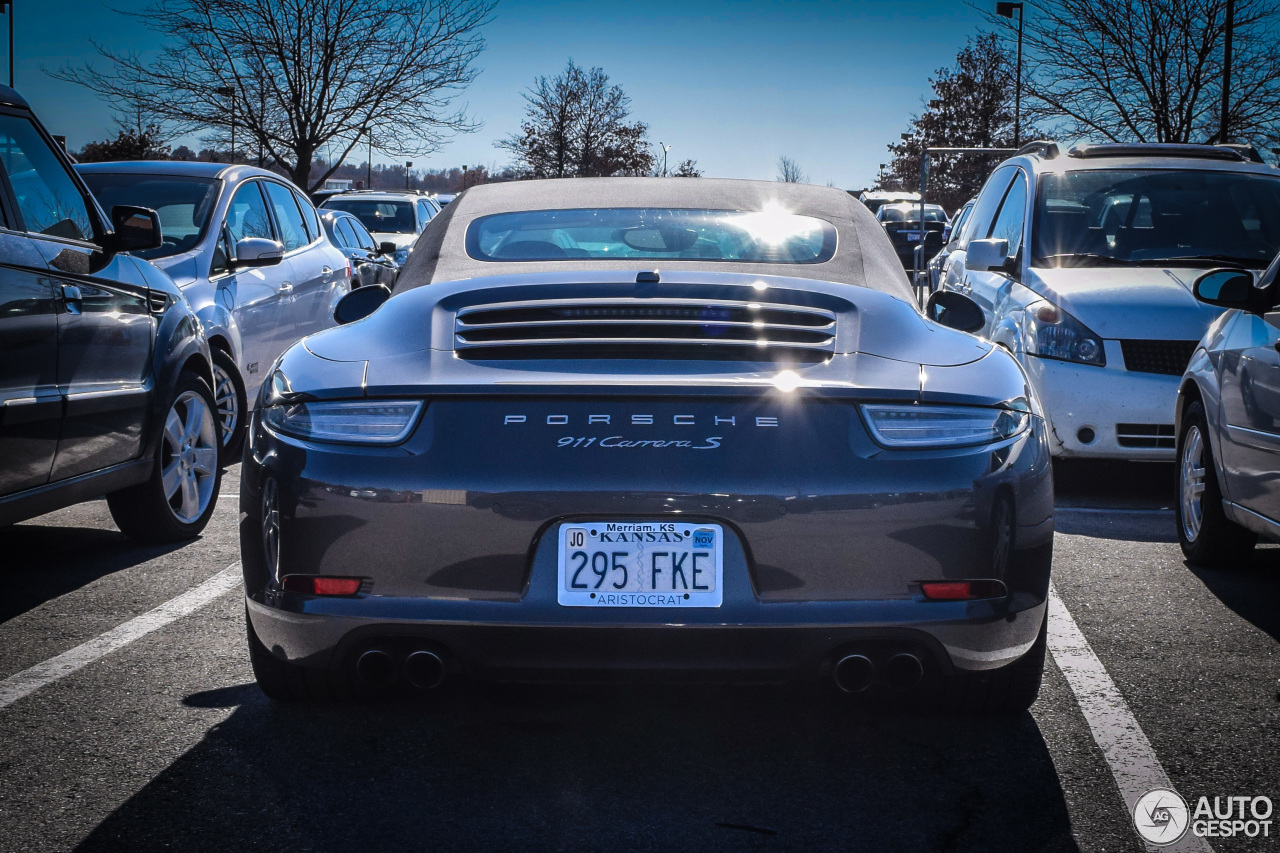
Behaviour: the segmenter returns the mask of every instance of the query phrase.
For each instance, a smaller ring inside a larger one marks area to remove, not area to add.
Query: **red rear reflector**
[[[921,584],[921,588],[926,598],[933,600],[966,600],[971,598],[971,584],[967,580],[957,582],[926,582]]]
[[[283,578],[281,582],[282,588],[287,591],[296,592],[313,595],[338,596],[346,596],[355,595],[359,590],[362,583],[362,578],[310,576],[306,575],[290,575]]]

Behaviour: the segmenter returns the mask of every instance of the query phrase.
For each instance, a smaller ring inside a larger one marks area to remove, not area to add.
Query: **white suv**
[[[1265,165],[1253,150],[1237,146],[1112,144],[1077,147],[1063,154],[1055,143],[1029,144],[996,169],[985,184],[964,227],[960,249],[948,259],[941,287],[966,294],[982,307],[986,322],[980,334],[1015,353],[1046,409],[1054,455],[1132,459],[1172,459],[1174,454],[1174,408],[1179,380],[1197,344],[1219,310],[1196,301],[1191,292],[1193,280],[1206,269],[1228,265],[1263,270],[1280,248],[1280,171]]]

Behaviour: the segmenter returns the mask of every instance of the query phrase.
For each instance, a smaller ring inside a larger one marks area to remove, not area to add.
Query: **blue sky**
[[[887,144],[897,139],[928,93],[928,78],[937,67],[951,64],[957,51],[982,23],[980,14],[960,0],[876,0],[755,2],[720,0],[650,0],[641,3],[607,0],[500,0],[496,19],[484,30],[488,47],[479,59],[480,77],[460,98],[484,127],[477,133],[457,138],[415,165],[432,167],[504,163],[508,157],[492,143],[516,130],[522,115],[521,91],[539,74],[558,74],[570,57],[583,67],[600,66],[631,95],[633,117],[650,124],[650,139],[671,144],[671,164],[690,156],[710,176],[773,179],[780,154],[795,158],[815,182],[856,189],[873,181]],[[154,36],[97,0],[45,0],[35,13],[29,0],[16,0],[17,85],[53,133],[66,135],[71,148],[112,134],[112,109],[91,93],[49,77],[41,69],[93,58],[90,38],[121,51],[154,49]],[[146,0],[112,0],[115,8],[141,8]]]

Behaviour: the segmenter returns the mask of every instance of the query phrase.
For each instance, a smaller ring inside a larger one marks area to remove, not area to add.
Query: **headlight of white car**
[[[266,424],[276,431],[302,439],[327,442],[373,444],[395,444],[405,439],[413,429],[423,404],[415,401],[339,401],[283,404],[266,407],[263,414]]]
[[[1023,333],[1026,351],[1037,356],[1105,367],[1105,356],[1102,338],[1057,306],[1047,301],[1038,300],[1025,307],[1023,315]]]
[[[862,410],[874,439],[884,447],[921,449],[969,446],[991,443],[1016,436],[1028,429],[1031,415],[1025,411],[973,406],[863,405]]]

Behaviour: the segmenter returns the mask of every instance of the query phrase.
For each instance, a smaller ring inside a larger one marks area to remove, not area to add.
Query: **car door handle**
[[[82,294],[78,286],[70,284],[62,284],[61,288],[64,302],[68,313],[73,314],[80,314],[82,311]]]
[[[289,293],[293,290],[293,286],[291,282],[285,281],[280,284],[279,288],[279,292],[283,294]]]
[[[333,269],[327,265],[322,268],[322,277],[324,282],[328,282],[331,278],[333,274]]]

